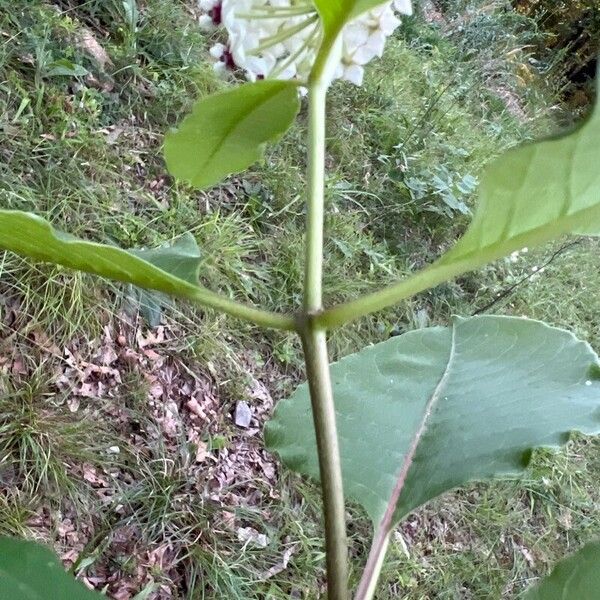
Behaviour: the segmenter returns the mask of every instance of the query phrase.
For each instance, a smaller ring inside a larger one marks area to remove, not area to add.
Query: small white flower
[[[341,78],[354,84],[354,85],[361,86],[363,82],[364,72],[364,68],[357,64],[350,64],[350,65],[343,67]]]
[[[217,57],[211,52],[212,58],[217,58],[227,67],[237,67],[244,70],[248,79],[253,80],[265,78],[307,80],[319,48],[322,35],[321,23],[312,0],[199,0],[199,6],[208,13],[200,19],[201,27],[208,29],[210,24],[223,26],[228,36],[227,50]],[[333,70],[335,78],[343,78],[357,85],[363,84],[364,65],[383,54],[386,39],[394,32],[400,23],[395,11],[405,14],[412,14],[411,2],[407,0],[392,0],[365,13],[345,27],[341,37],[340,65]]]
[[[219,4],[220,4],[220,0],[198,0],[198,5],[201,11],[202,10],[208,12],[212,10],[214,8]]]
[[[213,69],[219,78],[223,79],[227,79],[228,74],[229,76],[229,71],[227,66],[225,62],[221,61],[220,61],[213,64]]]
[[[413,14],[412,4],[411,0],[394,0],[393,4],[396,11],[400,12],[402,14],[409,15],[409,16]]]
[[[208,14],[204,14],[199,17],[198,22],[199,26],[201,30],[206,32],[210,32],[216,29],[216,25],[212,17]]]
[[[222,43],[217,43],[210,48],[209,52],[212,57],[217,60],[221,60],[224,56],[228,48]]]

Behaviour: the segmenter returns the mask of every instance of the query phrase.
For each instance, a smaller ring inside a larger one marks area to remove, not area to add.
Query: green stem
[[[272,312],[256,308],[231,300],[213,292],[200,287],[196,288],[190,286],[190,290],[185,289],[185,293],[180,290],[173,294],[190,300],[197,304],[215,309],[237,318],[268,328],[278,329],[292,331],[297,329],[297,325],[295,317],[291,315]]]
[[[309,129],[308,186],[305,271],[304,288],[304,310],[306,314],[313,314],[322,309],[322,284],[324,205],[325,159],[325,116],[327,87],[319,81],[310,85],[309,90]]]
[[[334,402],[331,383],[325,330],[319,327],[313,318],[322,308],[322,289],[325,165],[325,120],[327,84],[320,78],[311,80],[309,88],[309,146],[306,250],[303,313],[301,332],[317,443],[324,510],[327,563],[328,600],[348,600],[348,561],[343,487]]]
[[[348,600],[348,562],[344,496],[334,403],[329,370],[326,336],[324,331],[311,328],[310,323],[302,337],[308,383],[310,392],[314,425],[316,434],[324,513],[326,548],[328,600]]]
[[[387,530],[379,529],[376,533],[362,578],[357,589],[354,600],[371,600],[374,596],[387,550],[390,540],[392,530]]]

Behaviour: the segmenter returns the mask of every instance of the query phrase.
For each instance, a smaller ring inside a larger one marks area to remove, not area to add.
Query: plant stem
[[[323,232],[324,224],[325,153],[325,118],[327,86],[319,80],[310,84],[309,91],[309,134],[308,145],[309,149],[307,178],[308,184],[306,239],[306,253],[304,287],[304,312],[308,315],[314,314],[322,309]]]
[[[325,118],[327,85],[320,76],[311,81],[309,88],[309,140],[306,250],[303,311],[303,321],[300,326],[310,392],[319,459],[320,476],[324,509],[327,567],[328,600],[348,600],[348,563],[343,486],[334,403],[331,383],[325,330],[317,325],[314,317],[322,308],[323,232],[324,224],[325,154]]]
[[[326,333],[321,330],[311,329],[310,324],[308,329],[302,336],[312,407],[314,425],[316,434],[324,513],[326,545],[328,600],[348,600],[348,562],[343,485],[334,404],[330,378],[326,338]]]
[[[367,563],[357,590],[354,600],[372,600],[377,586],[389,543],[392,530],[380,528],[376,533],[368,558]]]
[[[294,316],[287,314],[278,313],[257,308],[229,299],[199,286],[189,286],[189,288],[176,290],[172,295],[188,299],[202,306],[209,307],[245,321],[253,323],[263,327],[284,330],[293,331],[297,329],[296,321]]]

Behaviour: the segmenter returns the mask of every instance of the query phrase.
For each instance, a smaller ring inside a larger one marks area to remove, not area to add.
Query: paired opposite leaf
[[[377,525],[394,493],[403,465],[407,470],[404,488],[392,501],[395,522],[420,505],[442,493],[470,481],[501,477],[521,473],[528,463],[533,448],[563,444],[573,429],[586,433],[600,432],[600,373],[597,356],[587,344],[577,340],[572,334],[532,320],[498,317],[457,318],[452,327],[417,330],[365,349],[334,364],[331,368],[342,459],[344,483],[347,495],[362,504]],[[266,432],[267,443],[291,469],[318,479],[319,471],[308,390],[305,383],[287,400],[280,402]]]
[[[537,586],[528,591],[524,600],[597,600],[600,596],[600,543],[589,543],[576,553],[557,564],[550,575]]]
[[[105,597],[88,589],[66,572],[55,555],[47,547],[31,542],[10,538],[0,538],[0,600],[52,600],[56,599],[73,600],[100,600]]]
[[[198,285],[200,267],[201,263],[201,254],[195,238],[189,233],[185,233],[184,235],[177,239],[171,244],[166,244],[160,247],[152,249],[134,250],[129,250],[129,253],[182,280],[194,285]]]
[[[192,234],[187,233],[171,244],[168,244],[155,249],[137,250],[129,250],[130,253],[179,278],[197,286],[201,261],[199,248]],[[133,303],[135,307],[141,314],[150,327],[157,327],[160,323],[162,315],[162,307],[169,301],[165,295],[158,292],[131,285],[130,289]]]
[[[472,223],[466,233],[455,246],[431,268],[443,271],[447,269],[453,271],[453,275],[497,259],[523,247],[545,243],[566,234],[600,235],[600,107],[596,106],[591,116],[579,127],[569,134],[522,146],[508,152],[494,161],[484,174],[480,189],[480,200]]]
[[[281,137],[294,121],[299,109],[298,88],[293,82],[269,80],[246,84],[225,92],[209,96],[197,102],[191,114],[184,119],[178,130],[168,133],[165,140],[165,156],[169,170],[176,178],[186,181],[198,188],[205,188],[217,184],[226,176],[246,169],[261,157],[264,145]]]
[[[135,285],[142,288],[156,290],[176,296],[194,298],[207,291],[198,286],[198,271],[200,264],[200,253],[192,235],[185,236],[170,249],[128,251],[112,246],[81,240],[69,235],[55,230],[47,221],[33,214],[18,211],[0,210],[0,247],[33,259],[62,265],[67,267]]]
[[[586,122],[570,134],[522,146],[505,154],[492,163],[483,177],[480,190],[480,200],[473,222],[465,235],[451,251],[442,258],[441,264],[467,260],[476,255],[486,258],[504,255],[517,247],[545,242],[567,233],[600,235],[600,109],[597,105],[595,111]]]
[[[200,265],[200,253],[192,236],[188,235],[181,239],[174,246],[152,250],[138,250],[128,251],[112,246],[81,240],[56,230],[45,220],[33,214],[19,211],[0,210],[0,248],[37,260],[56,264],[131,284],[137,287],[191,300],[195,302],[260,325],[291,330],[294,326],[294,320],[291,316],[269,312],[238,303],[198,285],[198,272]],[[157,307],[150,305],[150,309],[155,311]]]
[[[465,234],[452,249],[429,267],[371,296],[325,311],[319,319],[320,323],[329,327],[337,326],[357,317],[386,307],[466,272],[503,257],[524,247],[542,244],[566,234],[600,235],[600,108],[597,104],[594,112],[579,128],[568,134],[525,145],[509,151],[491,164],[482,177],[479,202],[473,221]]]

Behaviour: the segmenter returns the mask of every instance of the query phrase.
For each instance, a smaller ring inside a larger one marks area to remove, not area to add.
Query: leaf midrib
[[[445,385],[448,379],[455,356],[456,338],[456,332],[457,326],[455,322],[452,327],[452,332],[447,362],[443,372],[430,397],[425,406],[422,419],[411,440],[408,451],[405,456],[397,476],[396,483],[391,495],[383,518],[379,527],[381,531],[389,532],[393,526],[395,512],[405,484],[410,472],[414,458],[419,448],[422,439],[427,430],[432,415],[438,403]]]

